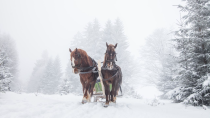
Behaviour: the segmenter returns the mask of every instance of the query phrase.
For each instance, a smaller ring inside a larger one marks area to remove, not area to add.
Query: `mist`
[[[97,18],[100,24],[104,25],[107,20],[111,20],[113,21],[118,18],[120,18],[124,25],[125,35],[127,36],[129,43],[129,49],[133,56],[136,56],[137,51],[144,42],[145,38],[153,31],[158,28],[169,27],[175,26],[176,20],[179,19],[179,12],[176,8],[171,6],[180,3],[176,0],[168,2],[167,0],[158,1],[146,1],[140,2],[136,0],[132,1],[101,1],[95,0],[87,1],[73,0],[69,1],[65,0],[59,1],[29,1],[25,0],[17,1],[10,1],[2,0],[0,3],[0,32],[4,34],[8,34],[15,40],[19,57],[19,80],[26,84],[28,79],[31,75],[36,60],[40,58],[43,51],[45,50],[52,56],[60,55],[62,67],[64,69],[69,60],[69,54],[68,50],[70,43],[74,36],[78,31],[82,31],[86,25],[94,19]]]

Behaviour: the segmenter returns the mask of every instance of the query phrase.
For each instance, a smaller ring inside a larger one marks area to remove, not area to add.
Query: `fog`
[[[24,83],[26,83],[30,77],[36,60],[40,58],[43,51],[47,50],[50,55],[54,57],[59,54],[63,70],[69,60],[69,53],[68,49],[73,36],[79,31],[83,31],[88,22],[92,22],[96,18],[99,22],[102,28],[108,19],[109,20],[113,21],[117,18],[120,18],[123,23],[125,35],[127,36],[129,43],[129,50],[136,59],[140,55],[138,51],[144,43],[145,38],[149,36],[156,28],[176,28],[176,24],[180,16],[179,10],[174,5],[180,4],[180,0],[149,0],[145,1],[133,0],[85,0],[24,0],[0,0],[0,33],[9,35],[15,40],[18,53],[19,63],[19,79]],[[119,46],[120,42],[118,42]]]

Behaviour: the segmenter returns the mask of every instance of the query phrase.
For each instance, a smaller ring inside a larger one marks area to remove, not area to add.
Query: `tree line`
[[[184,102],[185,104],[200,105],[210,105],[210,74],[209,76],[210,68],[210,0],[187,0],[185,5],[179,5],[177,6],[184,14],[181,18],[178,24],[179,28],[177,31],[172,31],[160,29],[155,31],[146,41],[146,46],[142,50],[145,52],[142,58],[146,58],[143,65],[148,73],[151,73],[151,75],[144,76],[147,80],[156,85],[163,93],[162,98],[166,98],[174,100],[176,102]],[[147,66],[144,64],[148,64]]]

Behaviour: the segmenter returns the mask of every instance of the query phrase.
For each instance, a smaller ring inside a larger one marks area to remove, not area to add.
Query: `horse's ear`
[[[76,50],[75,52],[77,52],[77,47]]]
[[[117,46],[117,42],[114,47],[115,49]]]
[[[69,52],[73,52],[72,51],[69,47]]]
[[[108,43],[106,41],[106,45],[108,48]]]

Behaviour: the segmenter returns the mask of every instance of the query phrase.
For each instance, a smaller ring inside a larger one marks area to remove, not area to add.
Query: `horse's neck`
[[[84,57],[81,62],[82,63],[82,67],[87,67],[92,65],[89,63],[89,56],[84,56]]]
[[[104,56],[103,67],[105,67],[106,61],[106,55]]]

